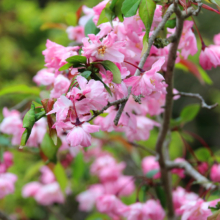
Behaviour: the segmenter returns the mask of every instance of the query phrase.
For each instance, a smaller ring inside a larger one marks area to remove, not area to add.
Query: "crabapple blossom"
[[[154,156],[149,156],[145,157],[142,161],[142,169],[144,174],[145,174],[152,170],[157,170],[159,171],[160,169],[159,163]],[[160,174],[161,176],[160,172],[156,173],[153,177],[155,179],[156,179],[160,178]]]
[[[69,39],[75,41],[79,43],[81,43],[83,37],[85,37],[84,30],[85,29],[81,26],[80,26],[72,27],[74,26],[69,26],[66,30]]]
[[[14,193],[15,187],[14,185],[17,180],[17,176],[11,173],[0,173],[0,199],[4,198],[6,195]]]
[[[210,177],[212,181],[216,182],[220,182],[220,164],[214,164],[211,168],[210,173]]]
[[[53,68],[49,68],[47,69],[45,68],[37,72],[37,74],[33,77],[33,81],[39,86],[40,85],[48,86],[52,84],[53,83],[55,78],[54,70]]]
[[[185,173],[184,169],[178,168],[174,169],[172,169],[171,173],[172,171],[172,173],[177,175],[181,178],[184,178],[185,176],[184,171]],[[185,161],[185,159],[181,158],[176,158],[174,161],[178,163],[179,161],[180,163]]]

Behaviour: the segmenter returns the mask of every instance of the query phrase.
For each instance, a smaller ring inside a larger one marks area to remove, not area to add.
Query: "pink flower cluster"
[[[59,185],[56,181],[53,173],[52,172],[47,166],[43,166],[41,169],[41,182],[31,182],[27,184],[23,187],[22,194],[23,197],[25,198],[29,197],[33,197],[37,202],[38,203],[45,206],[51,205],[54,203],[63,203],[64,201],[64,197],[63,193],[62,193]]]
[[[14,189],[15,189],[14,185],[17,180],[17,176],[11,173],[7,172],[8,168],[10,168],[13,164],[13,155],[9,152],[7,151],[3,153],[3,161],[0,161],[0,199],[4,198],[6,195],[14,193]]]

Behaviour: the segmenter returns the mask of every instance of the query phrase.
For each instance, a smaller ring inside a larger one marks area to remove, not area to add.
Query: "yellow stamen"
[[[104,55],[106,51],[107,46],[106,48],[106,46],[102,46],[98,48],[98,54],[100,54]]]

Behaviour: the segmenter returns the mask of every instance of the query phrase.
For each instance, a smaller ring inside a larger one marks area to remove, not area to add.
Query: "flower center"
[[[98,49],[98,54],[100,54],[104,55],[106,51],[106,48],[108,47],[104,46],[100,46]]]
[[[155,86],[155,80],[150,78],[150,80],[151,84]]]

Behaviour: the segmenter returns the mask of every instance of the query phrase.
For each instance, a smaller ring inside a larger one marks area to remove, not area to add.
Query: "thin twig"
[[[195,98],[199,100],[201,104],[202,109],[203,108],[205,108],[209,109],[209,110],[214,108],[218,106],[218,103],[216,103],[212,105],[207,105],[203,98],[200,94],[191,93],[181,92],[176,93],[178,94],[173,94],[173,96],[181,95],[182,96]]]
[[[156,156],[157,155],[155,151],[149,148],[147,148],[139,144],[132,142],[127,142],[130,144],[134,147],[136,147],[144,150],[145,151],[146,151],[151,154]]]
[[[206,189],[213,189],[217,187],[217,186],[212,183],[212,182],[202,175],[191,166],[191,164],[186,161],[178,162],[170,161],[166,161],[166,166],[168,169],[181,168],[185,170],[185,173],[194,179]]]

